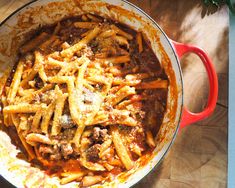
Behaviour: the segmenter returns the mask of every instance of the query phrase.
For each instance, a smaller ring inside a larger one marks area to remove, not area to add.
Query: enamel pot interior
[[[16,59],[19,47],[30,32],[36,29],[40,25],[45,25],[52,24],[66,17],[77,16],[87,12],[97,14],[105,17],[114,19],[144,33],[150,41],[153,50],[169,78],[170,84],[168,91],[167,108],[162,125],[156,138],[157,146],[153,153],[141,159],[136,162],[136,167],[129,171],[121,174],[114,180],[110,183],[105,183],[103,187],[129,187],[135,184],[151,171],[161,160],[165,155],[170,147],[177,133],[181,116],[183,101],[183,95],[182,74],[178,59],[174,49],[169,39],[159,26],[145,13],[141,10],[127,1],[121,0],[81,0],[77,1],[69,0],[42,0],[31,2],[14,13],[1,24],[0,31],[0,74],[3,75],[7,71],[11,69]],[[61,187],[58,178],[48,176],[38,169],[30,166],[28,162],[21,160],[16,157],[18,151],[14,145],[12,145],[9,136],[4,132],[0,130],[0,173],[4,178],[17,187],[32,187],[49,186]],[[65,187],[76,187],[78,183],[73,183],[62,186]]]

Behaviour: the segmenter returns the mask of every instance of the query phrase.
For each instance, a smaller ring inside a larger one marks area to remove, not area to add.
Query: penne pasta
[[[4,109],[3,112],[3,121],[4,125],[8,127],[8,126],[12,125],[10,120],[11,116],[11,115],[4,112]],[[4,108],[5,107],[8,105],[7,100],[5,96],[2,96],[1,101],[3,105],[3,110]]]
[[[94,185],[104,180],[102,176],[85,176],[82,180],[82,186],[87,187]]]
[[[47,133],[48,133],[49,122],[53,114],[55,106],[55,101],[53,101],[47,108],[44,112],[43,115],[42,119],[41,128],[42,132],[46,134]]]
[[[66,94],[62,94],[62,92],[59,92],[58,99],[57,97],[56,102],[53,121],[52,125],[51,134],[52,135],[58,135],[60,132],[61,127],[60,126],[60,118],[62,115],[63,110],[64,108],[65,100],[67,99],[67,95]]]
[[[156,80],[154,81],[148,82],[144,83],[144,82],[139,84],[134,87],[137,89],[167,89],[168,87],[168,81],[166,80]]]
[[[106,62],[107,60],[107,62],[115,64],[126,63],[130,62],[130,56],[128,55],[123,55],[125,56],[121,56],[113,57],[105,59]]]
[[[26,136],[26,141],[30,143],[37,143],[50,144],[48,145],[52,144],[52,142],[48,137],[41,134],[31,133]]]
[[[122,87],[115,95],[114,95],[107,100],[108,103],[113,106],[119,103],[120,102],[126,97],[130,95],[136,94],[135,93],[135,89],[133,87],[127,86]]]
[[[43,113],[43,109],[42,108],[38,110],[35,115],[33,119],[32,126],[32,130],[36,131],[38,129],[41,118]]]
[[[136,74],[129,74],[125,76],[126,81],[127,80],[131,80],[129,81],[134,80],[140,80],[152,77],[148,74],[146,73],[138,73]]]
[[[30,41],[20,48],[20,52],[23,54],[24,54],[35,49],[49,37],[49,34],[48,34],[44,32],[41,33],[41,34],[32,40],[30,40]]]
[[[54,85],[52,84],[48,84],[46,85],[42,88],[34,92],[29,93],[23,96],[23,97],[16,101],[16,103],[30,103],[33,99],[34,101],[35,97],[53,88]]]
[[[68,76],[55,76],[53,77],[49,77],[48,80],[50,83],[54,83],[61,84],[69,82],[71,80],[73,83],[74,77]]]
[[[44,64],[44,59],[41,53],[36,51],[35,54],[35,64],[39,66],[35,67],[35,68],[37,71],[39,75],[43,82],[46,82],[47,80],[47,76],[45,72],[43,64]]]
[[[27,115],[23,115],[20,117],[20,121],[18,125],[19,125],[18,128],[20,130],[25,131],[29,131],[30,128],[27,120],[28,118],[28,116]]]
[[[23,87],[28,84],[29,81],[33,79],[34,79],[35,75],[36,77],[37,72],[34,68],[26,78],[22,80],[20,86]]]
[[[3,108],[3,112],[6,113],[35,113],[40,109],[44,107],[44,105],[34,105],[22,103],[20,104],[14,105],[10,105]]]
[[[112,37],[113,36],[117,34],[118,33],[114,30],[110,29],[111,30],[106,30],[101,33],[100,33],[99,37],[104,38]]]
[[[125,47],[129,48],[129,43],[125,37],[119,36],[114,36],[112,37],[117,43],[118,41],[118,44],[122,46],[127,46]]]
[[[92,30],[89,30],[87,31],[82,34],[81,33],[81,37],[84,37],[88,35]]]
[[[40,49],[45,50],[46,50],[47,47],[48,49],[48,45],[49,46],[55,41],[58,39],[57,36],[53,35],[48,38],[50,39],[48,39],[42,43],[39,47]]]
[[[146,134],[146,141],[150,148],[151,147],[152,148],[156,146],[153,136],[151,132],[152,131],[147,131]]]
[[[74,173],[69,173],[69,174],[67,173],[61,174],[66,177],[63,177],[60,181],[61,184],[63,185],[71,182],[74,181],[78,180],[84,176],[86,174],[83,172],[78,172]]]
[[[18,94],[22,97],[29,95],[30,95],[30,94],[35,92],[35,89],[24,89],[21,87],[19,87],[18,90]]]
[[[105,169],[101,164],[95,163],[94,163],[87,161],[82,157],[80,160],[81,165],[88,169],[92,171],[105,171]]]
[[[127,149],[124,144],[122,140],[119,132],[117,127],[115,126],[111,126],[111,132],[112,138],[117,154],[121,160],[126,169],[129,170],[133,168],[134,164],[134,163],[130,157],[128,153]]]
[[[74,26],[78,28],[89,29],[93,28],[99,25],[97,24],[99,23],[93,22],[76,22],[75,21]]]
[[[86,16],[93,21],[98,22],[102,22],[102,19],[99,18],[93,15],[89,14],[86,15]]]
[[[9,88],[7,100],[9,104],[13,103],[13,101],[17,93],[18,89],[20,85],[21,78],[23,73],[23,65],[24,67],[23,63],[25,62],[22,61],[21,60],[17,66],[17,68],[12,81],[10,88]]]
[[[87,44],[96,37],[99,33],[101,29],[101,28],[97,26],[98,27],[96,27],[86,36],[80,41],[76,44],[73,46],[72,46],[69,48],[62,51],[61,54],[64,57],[72,57],[74,53],[80,50]]]
[[[142,53],[143,51],[143,46],[142,39],[142,35],[139,31],[136,36],[137,43],[138,45],[138,49],[139,53]]]
[[[32,146],[31,146],[27,143],[25,139],[21,133],[22,132],[18,132],[18,135],[21,141],[21,142],[25,149],[28,154],[29,161],[31,161],[36,158],[35,154],[33,150]]]
[[[48,57],[47,62],[47,66],[63,67],[67,66],[68,64],[65,62],[59,61],[50,57]]]
[[[111,28],[117,32],[117,34],[121,35],[121,36],[125,37],[129,40],[132,40],[133,38],[133,36],[125,32],[116,26],[115,25],[111,25]]]

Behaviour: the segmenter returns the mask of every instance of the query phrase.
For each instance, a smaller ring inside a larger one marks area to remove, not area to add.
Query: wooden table
[[[211,58],[216,68],[219,80],[219,95],[216,109],[212,116],[207,119],[187,127],[179,133],[172,148],[160,166],[159,166],[136,186],[136,188],[148,187],[149,188],[155,187],[160,188],[168,187],[177,188],[225,188],[227,184],[227,140],[228,108],[227,98],[228,84],[228,26],[229,24],[228,11],[226,7],[217,10],[203,6],[202,0],[131,0],[129,1],[140,7],[156,20],[170,38],[177,41],[190,44],[197,45],[206,50]],[[185,56],[182,60],[182,68],[184,76],[184,85],[185,93],[184,100],[187,107],[195,112],[201,111],[206,106],[208,90],[207,76],[199,58],[192,54]],[[0,22],[16,9],[30,0],[0,0]]]

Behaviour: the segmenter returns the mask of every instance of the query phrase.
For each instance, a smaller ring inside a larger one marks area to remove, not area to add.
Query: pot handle
[[[203,50],[197,47],[189,45],[182,44],[174,41],[172,41],[178,56],[180,58],[185,54],[190,52],[194,53],[199,56],[205,67],[208,75],[209,83],[209,94],[206,108],[201,112],[199,113],[194,113],[190,112],[184,105],[180,126],[180,128],[183,128],[188,125],[194,123],[203,119],[209,116],[214,110],[215,109],[218,95],[218,80],[215,68],[208,56]]]

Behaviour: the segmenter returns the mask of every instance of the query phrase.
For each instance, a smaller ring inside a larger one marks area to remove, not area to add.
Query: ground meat
[[[40,144],[39,151],[40,153],[45,154],[49,154],[53,153],[53,148],[49,146],[41,145]]]
[[[44,145],[40,145],[39,150],[39,151],[44,158],[48,158],[48,157],[52,160],[60,160],[62,158],[60,150],[58,146],[56,145],[52,146]]]
[[[61,146],[61,153],[66,160],[70,154],[71,155],[73,153],[73,149],[71,145],[72,144],[64,144],[62,145]]]
[[[93,132],[93,134],[91,138],[94,142],[99,143],[100,143],[104,142],[106,138],[108,135],[108,130],[106,129],[102,129],[99,127],[94,127]]]
[[[40,75],[37,75],[34,80],[35,80],[35,87],[39,89],[43,87],[44,85],[44,84],[42,80],[39,76]]]
[[[61,116],[60,120],[60,124],[62,128],[66,129],[74,127],[76,125],[73,121],[71,117],[72,116],[70,116],[66,114],[65,114]]]
[[[86,156],[87,160],[93,162],[97,162],[99,159],[99,152],[100,144],[96,144],[86,150]]]
[[[53,160],[60,160],[62,157],[61,153],[60,148],[58,145],[54,145],[53,148],[53,154],[50,155],[50,159]]]
[[[72,140],[75,134],[76,130],[76,128],[73,128],[69,129],[65,129],[62,134],[62,138],[68,141],[68,140]]]
[[[60,153],[56,153],[51,155],[50,154],[50,159],[53,160],[55,160],[56,161],[61,159],[61,154]]]

